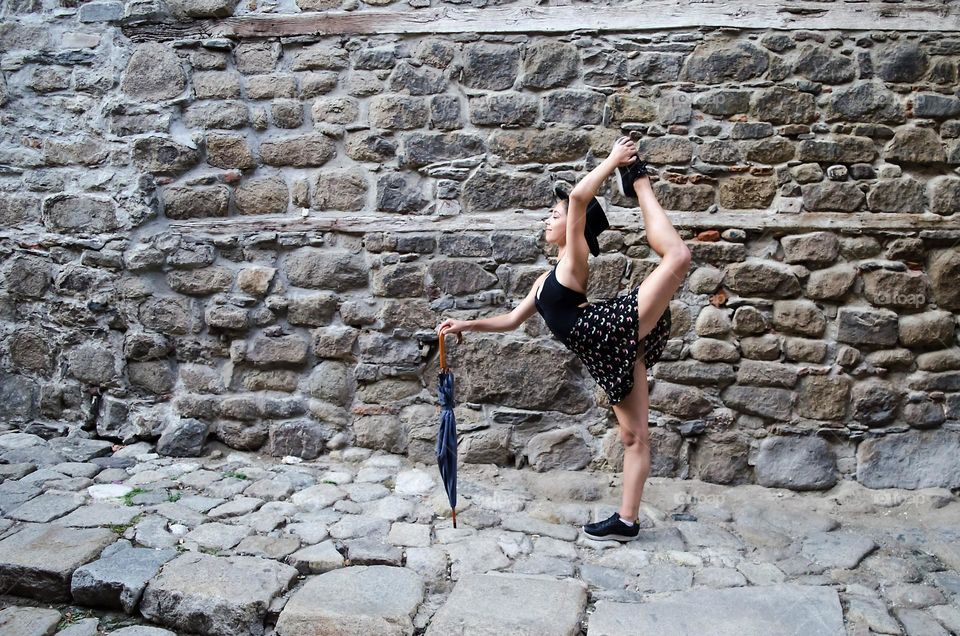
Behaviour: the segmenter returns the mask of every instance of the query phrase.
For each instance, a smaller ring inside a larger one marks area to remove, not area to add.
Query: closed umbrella
[[[446,334],[442,333],[440,337],[440,369],[438,375],[438,393],[441,411],[440,416],[440,426],[436,446],[436,455],[439,469],[451,508],[452,514],[453,527],[456,528],[456,483],[457,461],[457,442],[456,423],[453,410],[454,406],[454,375],[446,363],[445,340]],[[463,342],[462,334],[458,332],[458,343]]]

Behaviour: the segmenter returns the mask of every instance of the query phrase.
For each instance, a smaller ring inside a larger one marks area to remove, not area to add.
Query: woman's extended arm
[[[514,315],[512,312],[503,314],[487,318],[466,321],[467,325],[465,330],[479,332],[501,332],[510,331],[516,328],[514,321]]]
[[[525,297],[514,310],[508,313],[477,320],[467,320],[445,319],[436,329],[441,338],[445,333],[458,333],[464,331],[495,332],[504,332],[516,329],[536,312],[535,299],[535,294],[549,273],[545,272],[539,276]]]
[[[487,332],[500,332],[511,331],[517,327],[516,320],[516,310],[508,313],[482,319],[470,320],[446,319],[437,327],[437,332],[440,337],[446,334],[454,334],[468,331]]]

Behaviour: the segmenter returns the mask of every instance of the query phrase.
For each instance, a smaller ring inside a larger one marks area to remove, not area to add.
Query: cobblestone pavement
[[[550,634],[616,635],[654,630],[662,634],[928,634],[960,634],[960,505],[950,490],[870,490],[846,480],[827,492],[802,493],[751,486],[724,486],[689,480],[651,478],[645,487],[640,538],[625,544],[588,540],[578,527],[618,509],[620,474],[535,470],[460,464],[458,487],[458,527],[454,529],[437,467],[365,449],[349,449],[309,461],[266,457],[219,447],[200,459],[159,457],[145,442],[116,450],[107,442],[77,438],[42,439],[27,433],[0,434],[0,567],[0,631],[4,636],[47,635],[279,634]]]

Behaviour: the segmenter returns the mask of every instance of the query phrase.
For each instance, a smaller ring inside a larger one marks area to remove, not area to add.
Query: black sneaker
[[[628,541],[636,539],[638,537],[640,526],[636,520],[631,524],[622,520],[616,511],[611,516],[606,519],[585,525],[583,527],[584,534],[588,537],[595,540],[609,540]]]
[[[633,186],[634,181],[638,178],[649,174],[649,165],[637,156],[637,160],[629,166],[617,168],[619,188],[625,197],[637,198],[636,192]]]

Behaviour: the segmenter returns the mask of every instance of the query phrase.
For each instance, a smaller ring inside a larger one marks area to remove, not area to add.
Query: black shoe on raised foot
[[[617,512],[616,512],[606,519],[584,525],[583,528],[584,534],[588,537],[595,540],[607,540],[628,541],[635,540],[638,536],[640,527],[638,522],[628,523],[622,520]]]
[[[618,181],[620,189],[624,196],[632,198],[638,198],[633,185],[634,181],[638,178],[649,174],[649,165],[637,156],[637,160],[631,165],[617,168],[618,176]]]

